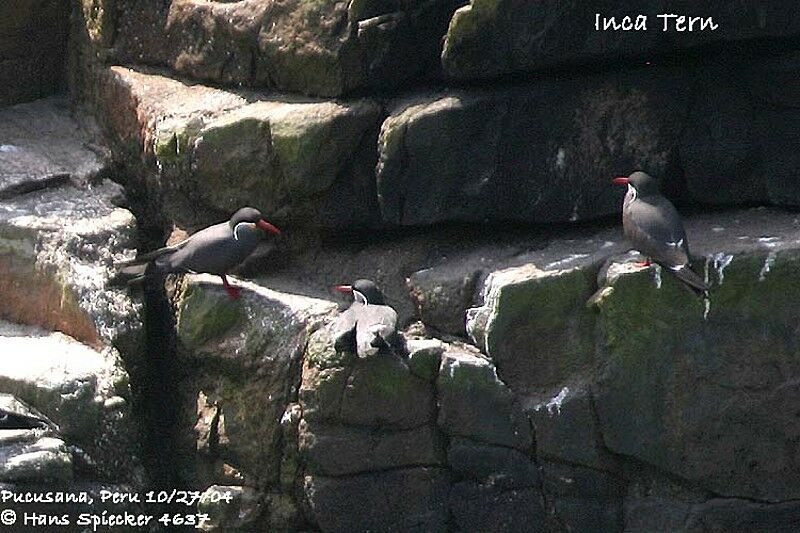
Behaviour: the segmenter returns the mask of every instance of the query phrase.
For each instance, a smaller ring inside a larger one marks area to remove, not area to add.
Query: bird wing
[[[160,271],[165,272],[200,272],[216,274],[224,274],[247,258],[256,246],[249,247],[237,241],[233,237],[230,226],[226,221],[204,229],[194,234],[180,245],[178,249],[169,254],[164,254],[158,257],[154,261]]]
[[[130,260],[124,261],[116,264],[117,268],[122,268],[135,265],[140,265],[148,263],[162,256],[173,253],[186,245],[189,240],[189,238],[174,245],[163,247],[138,256]]]
[[[334,341],[334,347],[337,352],[348,352],[355,353],[356,318],[354,310],[351,307],[341,313],[331,325],[331,331]]]
[[[656,199],[645,201],[640,199],[631,203],[628,207],[623,221],[625,234],[636,249],[656,262],[670,268],[687,264],[689,254],[688,243],[683,225],[680,216],[675,208],[666,198],[661,197]]]
[[[393,308],[383,305],[367,305],[360,308],[357,315],[356,334],[356,350],[360,358],[376,354],[383,346],[390,345],[397,330],[397,313]]]

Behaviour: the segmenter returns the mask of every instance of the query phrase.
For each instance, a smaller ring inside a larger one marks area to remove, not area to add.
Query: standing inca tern
[[[689,246],[681,219],[673,204],[660,193],[658,181],[643,171],[637,171],[626,177],[620,176],[613,179],[614,184],[627,185],[628,189],[624,200],[622,212],[624,234],[633,247],[648,258],[647,265],[651,260],[665,268],[696,292],[706,294],[710,287],[689,266]]]
[[[383,294],[372,280],[359,279],[351,285],[343,285],[335,286],[334,290],[347,294],[352,294],[353,301],[349,308],[340,314],[333,326],[335,348],[340,352],[345,351],[356,353],[360,357],[366,357],[376,354],[384,348],[392,349],[397,344],[397,314],[395,310],[386,304]]]
[[[146,278],[160,278],[169,273],[207,273],[219,275],[222,279],[224,287],[231,299],[237,299],[240,295],[240,289],[229,284],[226,276],[229,271],[244,261],[255,249],[265,234],[280,234],[280,230],[265,220],[257,209],[250,207],[243,207],[234,214],[229,221],[210,226],[199,231],[180,243],[153,251],[119,265],[123,275],[134,277],[128,283],[138,282]]]

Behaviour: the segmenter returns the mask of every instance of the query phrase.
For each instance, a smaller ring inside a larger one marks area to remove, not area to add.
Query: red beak
[[[282,232],[279,229],[265,220],[261,219],[256,224],[260,229],[268,233],[272,233],[278,235]]]
[[[625,176],[616,176],[612,181],[613,184],[618,185],[628,185],[629,181],[629,178]]]
[[[343,293],[352,294],[353,290],[352,286],[348,285],[338,285],[333,287],[333,290]]]

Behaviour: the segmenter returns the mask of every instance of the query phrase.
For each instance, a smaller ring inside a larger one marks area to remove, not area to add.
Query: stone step
[[[375,142],[382,107],[373,100],[363,99],[341,102],[224,90],[184,82],[155,73],[111,66],[102,77],[99,106],[118,149],[118,157],[135,166],[133,172],[146,175],[141,185],[153,198],[163,202],[167,217],[192,225],[208,224],[210,218],[233,211],[248,203],[279,219],[305,220],[313,226],[334,227],[350,224],[376,224],[378,219],[373,175]]]
[[[94,151],[89,149],[90,138],[70,116],[65,101],[57,98],[0,109],[0,248],[3,252],[0,262],[0,284],[3,294],[0,304],[0,317],[15,322],[61,331],[89,345],[97,347],[111,345],[135,352],[141,351],[138,336],[141,332],[140,306],[132,301],[124,290],[109,286],[114,274],[113,263],[132,256],[136,235],[136,223],[130,211],[116,206],[125,199],[122,188],[113,182],[96,179],[107,167],[107,162]]]
[[[93,143],[91,137],[70,117],[68,101],[62,97],[52,97],[10,107],[0,110],[0,200],[70,181],[84,182],[102,172],[105,167],[104,159],[88,147]]]
[[[420,256],[405,299],[417,298],[417,306],[438,305],[421,288],[422,280],[437,279],[443,301],[458,301],[466,271],[477,295],[453,309],[480,350],[455,338],[437,339],[435,329],[413,324],[406,331],[408,353],[361,359],[336,350],[329,328],[336,315],[331,297],[316,289],[319,279],[274,290],[283,280],[279,272],[253,282],[235,281],[244,288],[241,301],[229,300],[218,278],[189,276],[179,298],[178,328],[186,373],[184,430],[194,429],[183,448],[210,466],[201,483],[261,484],[273,516],[297,523],[299,507],[308,506],[307,518],[324,530],[345,531],[359,521],[380,529],[402,523],[406,515],[436,531],[448,515],[459,524],[479,523],[489,531],[531,522],[547,530],[549,512],[574,529],[587,528],[591,522],[613,531],[628,516],[642,530],[656,528],[675,511],[728,525],[744,512],[768,524],[797,512],[797,471],[792,460],[797,429],[797,347],[793,339],[798,321],[794,280],[800,255],[800,222],[795,214],[774,209],[758,208],[685,217],[696,270],[711,283],[710,308],[666,272],[634,265],[617,229],[561,231],[549,238],[529,235],[532,250],[496,242],[450,258]],[[339,255],[318,253],[313,266],[324,278],[343,266]],[[398,493],[415,504],[364,508],[362,502]],[[371,252],[432,242],[409,237],[401,242],[370,244]],[[248,434],[275,444],[268,452],[248,450]],[[750,499],[782,503],[736,507],[743,493]],[[288,379],[299,384],[296,400],[279,385]],[[269,421],[251,413],[274,412],[286,409]],[[753,461],[744,464],[731,445]],[[398,257],[386,254],[383,261],[394,265]],[[645,509],[655,509],[648,522]]]
[[[119,155],[152,199],[163,204],[167,218],[193,228],[218,221],[248,202],[289,226],[313,227],[328,230],[463,223],[500,224],[510,222],[544,224],[589,220],[618,213],[624,189],[610,185],[610,178],[641,167],[662,178],[664,190],[687,204],[735,205],[745,203],[800,205],[800,192],[794,178],[800,164],[790,146],[800,141],[787,116],[797,93],[798,59],[791,55],[769,60],[744,60],[734,64],[679,69],[668,67],[536,80],[492,89],[458,89],[401,96],[384,104],[369,98],[335,102],[210,88],[166,77],[159,73],[112,67],[104,72],[100,104]],[[724,130],[710,130],[709,117],[723,117]],[[737,83],[719,82],[736,71]]]

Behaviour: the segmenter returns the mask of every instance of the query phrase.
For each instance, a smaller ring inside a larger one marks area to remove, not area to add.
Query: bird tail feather
[[[117,270],[116,274],[112,279],[112,285],[121,285],[126,284],[130,286],[139,284],[150,278],[158,277],[158,273],[151,263],[139,264],[127,262],[116,265]]]
[[[682,281],[692,289],[699,294],[706,295],[711,287],[696,273],[687,266],[689,265],[682,265],[678,267],[670,269],[677,278]]]

